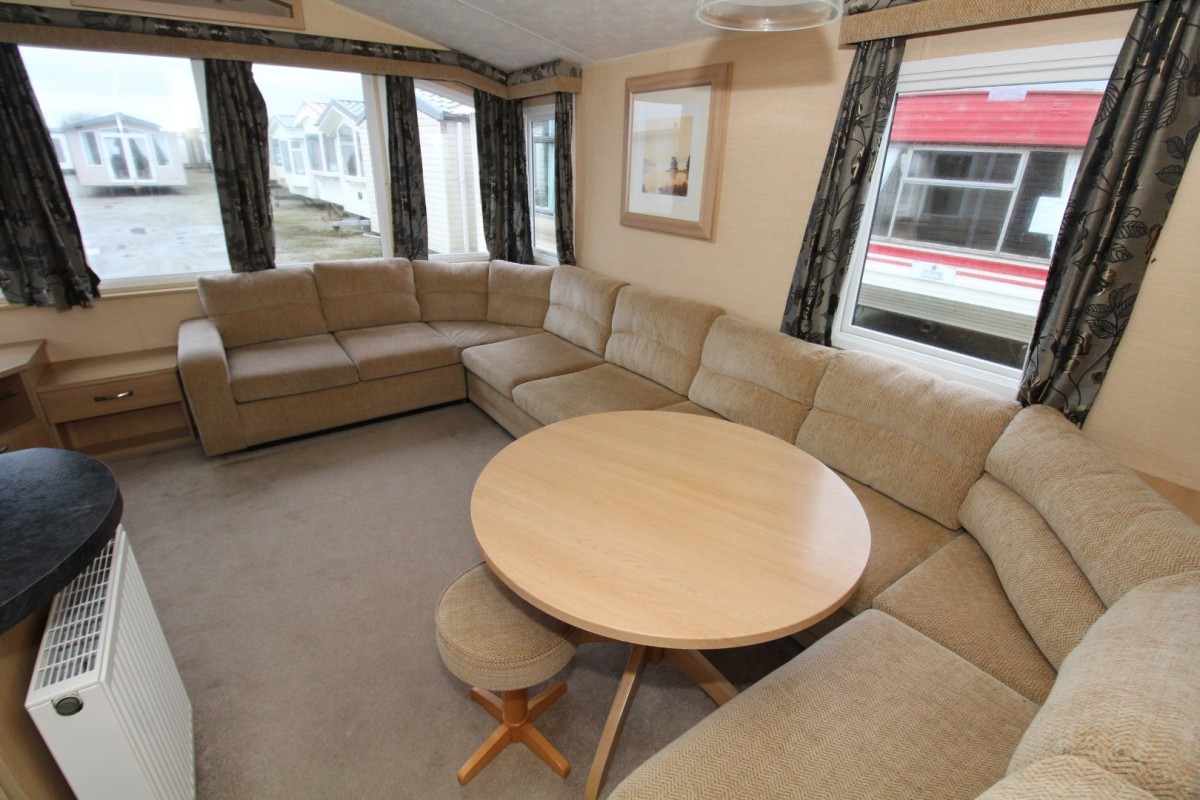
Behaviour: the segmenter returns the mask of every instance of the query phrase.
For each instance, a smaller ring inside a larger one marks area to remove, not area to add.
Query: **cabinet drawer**
[[[54,447],[55,445],[50,433],[42,422],[34,421],[16,429],[0,434],[0,454],[35,447]]]
[[[126,411],[178,402],[183,398],[175,371],[158,374],[126,378],[41,392],[40,397],[43,409],[50,422],[57,423],[119,413]]]

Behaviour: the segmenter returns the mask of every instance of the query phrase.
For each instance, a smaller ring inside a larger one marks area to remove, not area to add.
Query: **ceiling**
[[[582,66],[706,38],[722,33],[694,19],[694,0],[468,0],[335,0],[339,4],[452,49],[470,54],[506,71],[562,59]]]

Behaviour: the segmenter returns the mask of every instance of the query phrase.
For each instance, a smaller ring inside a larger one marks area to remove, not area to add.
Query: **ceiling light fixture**
[[[757,0],[757,2],[736,0],[698,0],[695,15],[698,20],[706,24],[723,29],[745,31],[775,31],[792,30],[815,27],[829,23],[841,16],[843,8],[843,0]]]

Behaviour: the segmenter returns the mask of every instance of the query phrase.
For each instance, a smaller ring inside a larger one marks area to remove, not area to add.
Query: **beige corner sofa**
[[[1196,797],[1200,786],[1200,567],[1200,526],[1160,499],[1138,477],[1103,454],[1056,411],[1018,405],[879,357],[810,345],[725,314],[716,306],[657,293],[574,267],[542,268],[501,262],[461,264],[379,259],[200,280],[205,317],[180,326],[180,370],[206,452],[216,454],[287,436],[467,397],[515,436],[568,417],[607,410],[652,409],[719,416],[769,432],[817,456],[846,480],[865,507],[872,529],[872,550],[863,580],[840,616],[848,620],[654,757],[613,791],[614,798],[855,797]]]

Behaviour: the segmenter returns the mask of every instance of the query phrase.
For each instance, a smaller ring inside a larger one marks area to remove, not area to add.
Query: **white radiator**
[[[191,705],[170,652],[123,528],[119,526],[115,537],[89,567],[57,595],[53,602],[25,705],[78,800],[194,800],[196,792]]]

